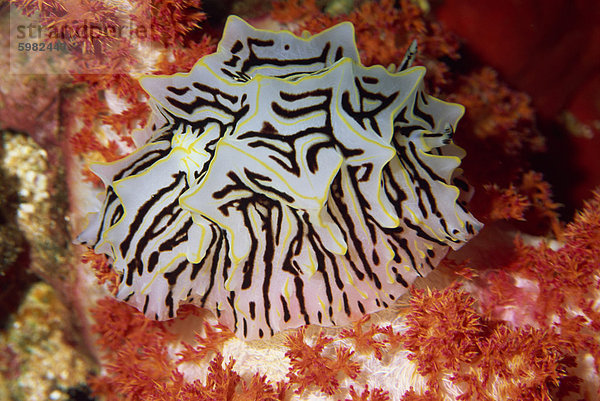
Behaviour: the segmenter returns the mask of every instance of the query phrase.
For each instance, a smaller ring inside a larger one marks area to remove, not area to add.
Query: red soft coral
[[[171,0],[135,0],[132,16],[133,20],[139,25],[144,27],[148,36],[147,39],[157,42],[166,47],[185,44],[186,36],[193,30],[200,28],[202,22],[206,19],[206,15],[201,11],[201,0],[185,0],[181,1]]]
[[[467,123],[478,139],[489,141],[509,155],[513,155],[525,149],[539,151],[544,149],[544,139],[537,130],[533,129],[534,113],[530,99],[526,94],[512,90],[500,81],[496,72],[491,67],[485,67],[460,78],[460,86],[450,95],[450,99],[464,105],[468,111],[463,124]]]
[[[411,300],[411,308],[405,317],[407,329],[403,334],[402,345],[413,354],[408,358],[417,361],[418,371],[423,375],[430,375],[434,377],[443,369],[458,371],[463,364],[473,362],[478,355],[477,340],[483,333],[484,325],[481,317],[474,308],[475,300],[465,292],[458,290],[454,286],[442,291],[435,291],[413,290],[413,296]]]
[[[183,350],[177,353],[179,360],[176,362],[179,364],[189,362],[201,363],[210,354],[219,352],[224,342],[234,337],[234,334],[224,326],[218,325],[214,328],[208,323],[204,321],[204,337],[198,333],[195,334],[196,345],[192,345],[184,342],[182,344],[184,348]]]
[[[444,393],[449,381],[462,390],[457,399],[462,400],[474,399],[488,401],[501,399],[550,400],[550,394],[562,384],[563,391],[576,390],[574,379],[567,374],[567,370],[572,364],[573,345],[565,341],[564,334],[554,330],[525,328],[513,328],[506,324],[486,319],[474,309],[475,299],[453,286],[443,291],[414,291],[411,307],[405,318],[407,327],[402,344],[412,353],[409,359],[415,360],[419,372],[427,377],[431,393],[424,399],[432,399]],[[404,399],[411,399],[417,394],[406,394]]]
[[[515,186],[511,184],[508,188],[500,188],[495,184],[485,185],[484,188],[488,193],[492,200],[490,207],[489,217],[493,220],[512,219],[523,221],[525,221],[524,215],[526,210],[532,205],[525,195],[520,194]]]
[[[485,210],[481,210],[483,218],[488,218],[493,221],[505,219],[512,219],[524,222],[518,226],[524,231],[540,235],[552,232],[556,239],[562,239],[562,229],[559,219],[558,210],[561,205],[552,200],[552,192],[549,184],[543,180],[542,174],[534,171],[529,171],[521,176],[521,182],[517,185],[512,183],[506,188],[501,188],[496,184],[488,184],[484,186],[488,200],[488,204]]]
[[[390,396],[388,392],[378,388],[370,389],[366,384],[363,391],[359,394],[352,385],[350,388],[349,393],[351,398],[347,398],[345,401],[390,401]]]
[[[340,332],[339,337],[342,338],[348,338],[353,340],[357,351],[363,353],[369,353],[373,352],[376,358],[380,360],[382,359],[383,351],[386,347],[386,342],[382,339],[375,338],[385,332],[382,328],[374,324],[366,331],[363,330],[363,324],[370,319],[370,315],[366,315],[361,319],[353,324],[354,328],[352,329],[345,329]]]
[[[201,57],[213,53],[216,49],[216,43],[214,39],[207,35],[203,35],[200,41],[190,43],[188,47],[184,48],[178,47],[174,47],[171,51],[163,53],[157,63],[154,73],[164,75],[171,75],[180,72],[188,72]]]
[[[527,278],[538,290],[525,296],[514,281],[508,281],[497,275],[486,275],[489,293],[495,293],[510,301],[506,302],[506,308],[518,308],[529,312],[531,320],[541,327],[556,327],[561,334],[562,340],[583,352],[588,352],[595,358],[596,371],[600,366],[600,345],[595,334],[600,326],[599,315],[593,306],[596,302],[597,290],[600,286],[600,192],[595,192],[592,200],[586,203],[585,207],[565,229],[564,234],[565,244],[559,249],[555,250],[543,242],[537,247],[525,245],[522,240],[517,239],[516,246],[517,255],[513,263],[506,267],[502,276]],[[496,304],[492,298],[491,302],[484,302],[483,307],[492,314]]]
[[[98,281],[98,284],[102,285],[107,283],[108,289],[112,294],[116,294],[118,284],[120,280],[119,276],[112,268],[105,254],[96,254],[93,250],[89,249],[82,254],[81,261],[84,263],[88,263],[94,272]]]
[[[105,397],[109,400],[168,400],[199,401],[283,400],[288,387],[284,382],[269,383],[265,377],[257,374],[245,381],[234,369],[235,360],[231,359],[225,364],[221,352],[223,343],[234,335],[220,326],[214,327],[204,322],[205,336],[196,335],[196,344],[184,344],[184,349],[177,354],[179,359],[172,357],[168,346],[176,344],[177,336],[170,331],[170,323],[147,320],[140,312],[127,305],[111,298],[99,300],[97,305],[92,311],[97,321],[92,330],[100,336],[98,343],[103,353],[105,373],[89,378],[88,383],[96,395]],[[179,369],[183,363],[205,363],[210,352],[216,355],[208,363],[208,374],[204,385],[199,379],[188,383]],[[341,365],[350,366],[345,355],[339,355],[338,370],[344,369]],[[185,316],[175,319],[180,321],[195,313],[192,309]]]
[[[290,369],[287,375],[290,383],[298,386],[295,392],[299,394],[312,385],[316,386],[324,393],[330,395],[334,394],[339,387],[338,375],[341,374],[354,378],[360,371],[360,365],[351,359],[353,352],[344,347],[336,347],[336,356],[333,358],[328,357],[323,354],[325,347],[333,341],[331,338],[327,337],[320,333],[315,340],[315,344],[311,346],[304,341],[305,328],[303,327],[287,337],[285,344],[289,349],[285,355],[290,358]]]
[[[317,7],[314,1],[297,1],[275,2],[272,17],[283,22],[294,22],[295,31],[299,33],[306,30],[314,34],[343,21],[353,22],[356,34],[356,40],[362,62],[366,65],[380,64],[385,66],[400,63],[411,42],[416,39],[420,47],[416,62],[429,68],[428,80],[433,83],[432,88],[435,95],[439,89],[438,86],[445,84],[448,70],[446,65],[438,60],[444,57],[452,59],[458,57],[457,51],[458,43],[452,35],[444,31],[436,24],[426,19],[422,10],[412,2],[405,0],[400,1],[398,7],[393,0],[384,0],[377,2],[369,1],[361,3],[357,9],[346,15],[332,16],[322,13]]]

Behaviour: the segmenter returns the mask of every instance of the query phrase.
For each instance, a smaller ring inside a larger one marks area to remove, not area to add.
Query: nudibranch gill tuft
[[[424,67],[403,68],[392,73],[381,66],[365,67],[360,63],[352,23],[345,22],[314,36],[298,37],[290,33],[256,30],[238,17],[229,17],[216,53],[201,58],[189,73],[141,78],[141,85],[149,93],[153,115],[146,128],[135,133],[138,150],[120,160],[91,167],[106,185],[106,198],[77,240],[106,255],[122,278],[116,296],[139,309],[148,317],[161,320],[175,317],[179,305],[191,303],[212,310],[220,321],[245,339],[268,337],[279,331],[307,324],[342,325],[390,305],[416,277],[430,273],[450,248],[458,249],[482,227],[459,201],[458,166],[465,153],[451,142],[455,127],[464,110],[460,105],[444,102],[423,93]]]

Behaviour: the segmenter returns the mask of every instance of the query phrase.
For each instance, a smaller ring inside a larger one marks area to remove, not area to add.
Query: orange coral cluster
[[[525,245],[522,240],[516,239],[516,259],[501,273],[487,274],[488,295],[482,305],[485,311],[493,316],[508,308],[518,308],[521,314],[527,314],[527,320],[542,328],[554,328],[560,333],[562,341],[567,342],[579,352],[588,352],[594,356],[596,370],[600,372],[600,344],[597,332],[600,327],[600,315],[597,304],[598,290],[600,286],[600,192],[595,192],[593,198],[565,229],[564,234],[565,243],[560,249],[554,250],[544,243],[537,247]],[[523,286],[517,283],[517,278],[528,280],[535,285],[535,291],[523,291]]]
[[[475,309],[475,299],[454,285],[442,291],[414,291],[409,312],[406,316],[407,331],[403,335],[402,345],[411,352],[410,358],[416,362],[420,373],[428,378],[431,399],[437,399],[447,390],[448,382],[461,389],[459,400],[479,400],[490,401],[502,399],[537,400],[551,400],[551,394],[562,384],[562,391],[577,390],[572,377],[567,374],[567,368],[572,365],[574,348],[555,330],[511,327],[505,323],[486,319]]]
[[[247,380],[242,379],[233,369],[235,362],[232,358],[224,365],[224,359],[219,351],[223,343],[234,335],[220,326],[214,327],[204,324],[205,335],[196,334],[194,346],[183,343],[183,350],[172,357],[169,351],[169,345],[175,345],[177,337],[169,328],[169,323],[148,320],[142,314],[130,307],[111,298],[106,298],[101,300],[93,311],[96,323],[92,329],[99,335],[98,344],[104,355],[105,374],[91,377],[88,382],[95,394],[109,400],[198,400],[202,401],[261,400],[282,400],[287,387],[284,383],[270,384],[265,377],[257,374]],[[208,364],[208,373],[205,382],[197,380],[190,383],[185,380],[181,368],[187,364],[197,365]],[[181,321],[196,314],[196,309],[188,309],[177,321]]]
[[[143,63],[134,41],[141,41],[162,49],[156,73],[170,73],[189,69],[198,58],[214,51],[214,40],[205,35],[198,43],[187,39],[190,32],[198,29],[206,14],[200,11],[201,0],[174,1],[170,0],[136,1],[132,10],[121,10],[111,3],[94,0],[72,0],[64,2],[48,0],[42,2],[27,0],[11,0],[25,15],[36,15],[40,22],[49,32],[49,41],[60,39],[67,43],[71,62],[73,91],[70,102],[64,108],[63,112],[70,116],[64,119],[66,132],[73,152],[80,155],[87,161],[113,161],[123,156],[132,145],[131,132],[145,124],[149,111],[146,101],[147,96],[135,78],[128,73]],[[108,92],[112,93],[125,105],[125,109],[117,112],[110,109],[106,97]],[[84,178],[99,185],[99,179],[84,166]],[[94,31],[94,35],[76,34],[82,30],[92,26],[102,28]],[[125,28],[135,27],[136,32],[128,32],[128,36],[122,36]],[[115,135],[105,135],[103,126],[109,127]],[[50,35],[53,30],[63,34]]]
[[[145,0],[133,0],[134,11],[131,18],[141,26],[145,26],[149,30],[147,39],[153,42],[161,43],[164,46],[179,46],[186,45],[186,35],[195,30],[200,28],[202,23],[206,18],[205,13],[201,11],[202,4],[202,0],[155,0],[151,1]]]
[[[551,190],[549,184],[543,180],[542,175],[531,170],[530,162],[531,154],[545,151],[545,138],[536,127],[534,111],[528,96],[509,88],[499,80],[497,73],[488,66],[456,77],[446,99],[465,105],[466,111],[465,117],[460,121],[460,135],[457,139],[466,150],[469,156],[463,160],[463,167],[468,173],[469,181],[476,187],[484,187],[485,191],[476,191],[470,209],[485,222],[503,219],[512,219],[526,222],[519,225],[519,229],[537,235],[553,234],[559,238],[561,229],[559,224],[557,209],[561,206],[551,201]]]
[[[411,310],[405,315],[407,330],[403,334],[402,343],[412,354],[408,359],[417,360],[418,372],[425,376],[438,377],[442,370],[459,371],[462,365],[474,362],[477,356],[477,338],[483,335],[483,321],[473,306],[475,300],[463,292],[457,291],[455,287],[451,287],[442,292],[436,291],[413,291],[411,302]],[[430,381],[434,389],[439,388],[439,384],[435,381]]]
[[[204,324],[205,335],[196,335],[196,345],[185,344],[182,351],[170,357],[168,349],[176,343],[167,323],[149,321],[130,307],[111,299],[101,301],[95,311],[97,323],[94,330],[101,335],[99,343],[107,354],[106,373],[89,381],[97,395],[103,395],[109,400],[281,400],[288,399],[290,389],[300,395],[313,386],[328,395],[339,395],[341,377],[357,378],[362,365],[352,358],[353,351],[346,347],[332,346],[340,338],[351,338],[356,344],[363,343],[382,353],[386,360],[401,350],[408,351],[420,374],[427,378],[429,389],[423,392],[409,390],[402,397],[402,401],[441,400],[453,385],[459,400],[496,400],[500,399],[551,400],[551,396],[578,390],[579,379],[569,374],[577,352],[593,343],[576,340],[565,327],[553,328],[513,327],[503,322],[490,320],[476,310],[475,299],[454,285],[442,291],[415,290],[404,320],[405,330],[396,333],[391,328],[372,325],[369,331],[373,333],[392,333],[390,340],[380,341],[388,345],[395,341],[398,346],[382,347],[366,340],[365,332],[348,331],[335,337],[328,337],[321,334],[306,339],[304,327],[289,334],[285,343],[290,366],[286,381],[272,383],[259,373],[245,379],[235,371],[235,360],[229,359],[226,364],[220,350],[232,334],[221,328]],[[384,401],[391,398],[383,389],[365,387],[361,392],[350,386],[347,400]],[[181,370],[186,364],[208,364],[207,380],[186,381]]]
[[[389,393],[380,389],[376,388],[371,391],[368,386],[365,386],[362,392],[358,393],[351,385],[349,392],[350,398],[346,399],[346,401],[390,401]]]
[[[119,275],[113,270],[106,256],[102,254],[96,254],[92,249],[88,249],[82,254],[81,261],[84,263],[89,264],[90,268],[94,271],[98,284],[101,285],[107,284],[107,287],[111,294],[116,294],[116,293],[120,279]]]
[[[188,306],[174,322],[159,322],[147,320],[140,312],[111,298],[105,298],[92,310],[96,323],[92,329],[99,335],[98,344],[104,355],[104,374],[89,378],[89,383],[95,394],[110,400],[221,400],[225,401],[248,400],[284,400],[289,398],[289,391],[300,394],[313,387],[329,395],[336,394],[340,388],[339,380],[343,377],[355,378],[360,372],[360,365],[352,358],[353,352],[348,347],[337,346],[331,356],[323,349],[335,340],[321,334],[311,340],[315,344],[309,345],[305,338],[305,328],[300,328],[288,336],[285,345],[288,349],[286,355],[290,360],[290,366],[286,381],[272,383],[263,375],[257,373],[245,379],[235,372],[235,360],[230,358],[226,364],[221,353],[224,343],[233,337],[232,333],[220,325],[203,324],[204,334],[195,333],[194,344],[179,341],[173,326],[192,316],[197,316],[197,309]],[[366,386],[359,392],[353,386],[348,390],[349,400],[384,401],[391,399],[386,391]],[[192,366],[208,365],[206,380],[185,381],[183,371]],[[182,349],[173,356],[169,349],[178,345]],[[378,328],[378,332],[385,333],[392,328]]]
[[[544,137],[533,127],[534,113],[530,98],[524,93],[513,91],[499,81],[497,73],[491,67],[484,67],[459,79],[460,84],[453,93],[449,95],[452,100],[463,104],[468,111],[467,119],[472,127],[472,133],[478,138],[492,145],[501,149],[508,154],[515,154],[525,149],[540,151],[544,149]]]
[[[519,192],[517,188],[511,183],[508,188],[501,188],[496,184],[489,184],[483,187],[490,194],[492,201],[490,204],[490,210],[489,215],[490,219],[494,220],[513,219],[521,221],[525,221],[524,215],[526,211],[531,205],[531,203],[527,197]]]
[[[199,59],[205,55],[212,53],[216,50],[216,43],[215,39],[208,35],[203,35],[199,42],[193,42],[184,48],[174,48],[170,54],[163,53],[159,59],[156,66],[156,74],[172,75],[178,72],[188,72]]]
[[[371,318],[367,314],[363,318],[356,322],[354,324],[352,329],[344,329],[339,333],[340,338],[349,338],[353,340],[357,351],[364,354],[370,354],[372,351],[376,359],[381,360],[384,352],[390,342],[391,341],[381,338],[380,334],[390,334],[390,338],[394,339],[393,332],[389,326],[387,331],[376,325],[372,324],[366,332],[362,325]]]
[[[211,353],[218,354],[220,351],[223,344],[229,339],[233,337],[233,334],[226,327],[219,324],[214,327],[204,321],[204,337],[198,333],[195,334],[195,340],[196,344],[192,345],[182,341],[183,349],[177,353],[178,358],[178,363],[184,363],[188,362],[199,363],[205,360]],[[194,307],[187,307],[193,310]]]
[[[347,15],[331,16],[321,12],[314,0],[274,2],[272,15],[276,20],[286,23],[293,23],[297,34],[305,30],[313,34],[344,21],[351,21],[355,28],[357,45],[363,64],[368,65],[380,64],[386,66],[400,63],[412,41],[417,39],[419,50],[415,63],[425,65],[428,69],[428,81],[431,85],[430,92],[435,95],[439,94],[441,89],[447,82],[448,66],[439,60],[443,58],[454,59],[458,58],[458,43],[455,37],[442,29],[439,25],[426,19],[421,9],[411,1],[401,0],[397,7],[394,0],[370,1],[364,2],[355,10]]]
[[[137,88],[129,93],[140,92],[140,98],[130,105],[129,108],[120,113],[112,113],[107,106],[104,96],[104,91],[109,89],[121,92],[125,79],[116,80],[114,75],[106,75],[97,80],[95,76],[84,75],[75,79],[84,84],[86,89],[74,102],[66,107],[69,113],[78,117],[67,120],[65,128],[69,135],[69,141],[72,151],[82,156],[87,163],[83,171],[84,176],[87,180],[100,185],[101,183],[98,177],[90,171],[87,165],[90,162],[109,162],[121,158],[124,154],[123,148],[120,142],[130,146],[133,144],[129,129],[131,127],[138,127],[145,122],[149,110],[141,94],[141,88]],[[115,129],[116,136],[111,137],[104,135],[101,128],[104,123]],[[133,87],[138,82],[131,79],[128,86]]]
[[[315,385],[324,393],[332,396],[339,387],[339,382],[337,377],[341,374],[354,378],[360,373],[360,365],[351,359],[354,352],[345,347],[338,347],[335,349],[336,357],[332,358],[327,357],[322,354],[326,345],[331,343],[333,339],[329,337],[319,334],[315,341],[315,344],[311,346],[306,343],[304,339],[304,328],[301,328],[287,338],[285,345],[290,349],[286,352],[286,356],[290,358],[291,362],[290,372],[287,375],[290,383],[298,386],[295,392],[300,394],[311,385]]]
[[[97,0],[40,1],[34,0],[11,0],[11,3],[20,8],[23,13],[28,16],[36,15],[42,26],[49,30],[47,41],[51,43],[64,42],[68,47],[70,52],[75,52],[79,54],[102,54],[112,47],[117,38],[109,33],[118,31],[119,21],[119,9],[109,3]],[[81,34],[91,27],[95,27],[94,34]]]
[[[561,205],[553,201],[550,185],[543,180],[542,174],[534,171],[529,171],[523,175],[517,188],[512,182],[507,188],[501,188],[496,184],[488,184],[483,187],[488,198],[488,204],[486,208],[482,209],[480,217],[486,221],[508,220],[512,219],[527,223],[528,231],[542,235],[550,231],[558,239],[562,239],[562,227],[559,219],[558,210]]]

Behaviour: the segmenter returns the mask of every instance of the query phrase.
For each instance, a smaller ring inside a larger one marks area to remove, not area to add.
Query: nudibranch
[[[141,78],[141,84],[151,99],[152,116],[146,128],[135,133],[137,150],[117,162],[93,165],[92,169],[106,184],[106,197],[100,210],[77,239],[108,258],[121,279],[116,296],[156,320],[173,318],[182,304],[192,304],[211,310],[223,324],[245,339],[267,338],[277,332],[307,324],[342,325],[390,305],[418,277],[429,273],[451,248],[458,249],[482,227],[459,200],[464,183],[458,179],[460,162],[465,153],[451,141],[456,125],[465,110],[459,105],[444,102],[426,94],[423,87],[424,67],[406,67],[405,63],[394,72],[381,66],[364,67],[360,62],[352,24],[347,21],[313,36],[255,29],[238,17],[229,17],[217,52],[201,58],[189,73]]]

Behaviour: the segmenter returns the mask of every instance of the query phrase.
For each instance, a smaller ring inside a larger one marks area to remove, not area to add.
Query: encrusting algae
[[[23,236],[17,222],[17,214],[19,206],[18,193],[19,182],[18,177],[14,175],[14,171],[8,170],[3,162],[0,168],[0,274],[4,275],[8,269],[16,262],[17,258],[22,251],[23,241]],[[6,154],[5,143],[9,134],[7,133],[1,133],[0,143],[3,147],[0,151],[0,158],[5,159],[4,155]]]
[[[62,401],[72,400],[71,395],[80,393],[84,394],[88,375],[93,366],[91,359],[85,356],[74,346],[75,340],[69,324],[70,312],[60,300],[55,290],[46,283],[39,282],[31,286],[17,312],[13,315],[0,335],[0,398],[4,400],[43,401],[51,400]]]

